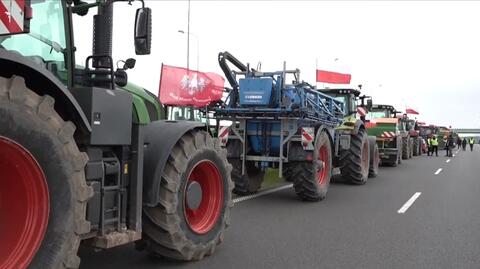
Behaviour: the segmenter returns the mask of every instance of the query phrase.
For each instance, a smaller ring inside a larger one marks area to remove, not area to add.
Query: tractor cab
[[[373,104],[367,116],[367,120],[372,120],[380,118],[396,118],[396,114],[398,113],[394,107],[390,105],[379,105],[375,104],[374,106]]]
[[[325,93],[330,96],[334,97],[335,99],[344,103],[345,105],[345,111],[347,115],[351,115],[356,113],[357,111],[357,102],[358,98],[360,95],[360,91],[355,89],[342,88],[336,89],[324,88],[326,89],[318,89],[322,92]]]
[[[436,128],[437,129],[435,125],[420,125],[419,128],[420,136],[421,136],[425,139],[432,137],[434,134],[435,136],[437,132]]]
[[[12,52],[49,71],[65,85],[71,88],[75,85],[85,85],[114,87],[114,85],[125,86],[127,82],[126,70],[135,67],[135,59],[130,59],[118,62],[116,71],[111,55],[112,49],[111,39],[113,8],[114,2],[103,0],[92,3],[87,3],[80,0],[66,1],[57,1],[35,0],[30,4],[26,1],[17,1],[26,10],[22,22],[16,22],[24,27],[13,27],[6,31],[0,30],[0,48]],[[84,59],[75,59],[75,53],[77,49],[74,44],[73,18],[83,17],[89,13],[92,8],[98,8],[98,13],[94,16],[94,41],[92,45],[92,55]],[[135,51],[137,55],[150,54],[151,16],[151,10],[143,5],[142,8],[137,9],[135,20],[135,28],[134,35]],[[13,14],[13,7],[9,20],[19,17]]]
[[[368,112],[372,106],[372,100],[370,96],[364,96],[366,95],[361,96],[361,91],[356,89],[346,88],[338,88],[336,89],[326,88],[324,89],[320,89],[321,92],[325,93],[330,96],[332,96],[337,100],[343,102],[345,105],[345,114],[348,116],[359,116],[362,121],[366,121],[365,117]]]

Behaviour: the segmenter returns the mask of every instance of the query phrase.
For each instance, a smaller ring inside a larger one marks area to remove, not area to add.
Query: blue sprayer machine
[[[241,195],[252,193],[259,190],[266,168],[279,168],[279,176],[293,182],[295,193],[304,200],[317,201],[325,198],[332,172],[332,159],[335,152],[335,127],[341,123],[344,116],[344,103],[317,90],[308,83],[300,82],[300,70],[287,70],[285,63],[283,70],[274,72],[262,72],[250,68],[239,61],[228,52],[221,52],[218,57],[219,63],[231,87],[224,102],[216,104],[212,108],[217,121],[231,121],[231,126],[218,127],[218,135],[223,146],[227,148],[229,161],[233,166],[232,177],[235,182],[234,192]],[[232,64],[240,71],[233,71],[227,62]],[[287,82],[287,76],[294,78],[292,83]]]

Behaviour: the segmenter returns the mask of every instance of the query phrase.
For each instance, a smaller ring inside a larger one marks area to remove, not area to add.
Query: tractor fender
[[[184,134],[193,129],[205,129],[205,124],[199,122],[187,121],[173,121],[162,120],[152,122],[145,126],[144,131],[144,149],[143,184],[143,204],[150,207],[153,207],[157,205],[159,201],[159,193],[161,186],[161,179],[164,168],[174,146]]]
[[[66,86],[45,67],[38,63],[18,53],[11,52],[4,49],[0,49],[0,76],[10,77],[14,75],[17,75],[24,78],[28,88],[40,95],[49,95],[55,99],[55,108],[60,115],[66,119],[71,120],[82,132],[91,133],[91,126],[81,107]]]
[[[288,152],[288,160],[291,161],[304,161],[308,159],[308,155],[312,156],[311,155],[312,151],[308,151],[304,150],[301,144],[301,142],[295,141],[290,141],[292,142],[288,143],[289,148],[287,152]],[[328,137],[330,141],[332,152],[332,156],[335,152],[335,129],[324,125],[320,125],[315,127],[315,140],[317,136],[319,136],[322,132],[326,132]]]

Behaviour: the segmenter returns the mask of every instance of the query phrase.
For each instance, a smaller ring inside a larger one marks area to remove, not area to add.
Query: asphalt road
[[[416,157],[405,161],[398,167],[382,167],[380,175],[363,186],[353,186],[338,182],[331,184],[326,201],[311,203],[299,201],[291,188],[237,203],[232,213],[232,224],[223,243],[214,255],[198,262],[189,263],[172,261],[150,257],[147,253],[135,251],[133,246],[129,245],[101,252],[95,252],[89,249],[81,249],[82,268],[209,268],[419,268],[480,268],[480,149],[477,145],[474,152],[459,152],[452,158],[444,157],[443,150],[438,157]],[[420,192],[418,197],[403,214],[398,212],[413,195]]]

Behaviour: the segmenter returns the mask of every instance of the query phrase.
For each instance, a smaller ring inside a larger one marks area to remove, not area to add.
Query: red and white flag
[[[317,69],[316,72],[316,81],[319,82],[337,84],[350,84],[351,78],[351,74],[348,74]]]
[[[0,0],[0,35],[5,34],[11,34],[20,33],[24,31],[24,18],[26,17],[25,6],[25,0]]]
[[[216,73],[207,73],[196,71],[186,69],[186,68],[163,65],[162,66],[159,90],[159,96],[161,104],[176,106],[186,106],[203,107],[211,103],[211,102],[221,100],[224,88],[224,78]]]
[[[408,114],[419,115],[419,113],[415,110],[411,108],[406,108],[406,114]]]

